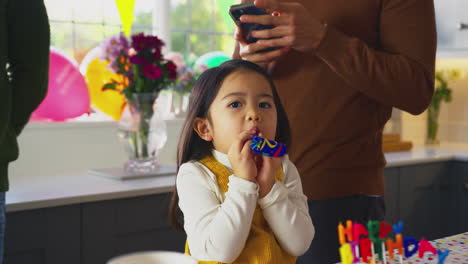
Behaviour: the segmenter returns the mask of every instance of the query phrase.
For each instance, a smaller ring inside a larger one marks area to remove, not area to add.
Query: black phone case
[[[275,27],[271,25],[265,25],[253,23],[242,23],[239,18],[243,15],[266,15],[268,14],[264,9],[256,7],[253,2],[249,2],[251,3],[247,3],[236,5],[231,6],[229,12],[231,16],[235,22],[242,30],[243,36],[248,44],[258,41],[258,39],[251,36],[251,32],[255,30],[260,30],[271,29]],[[279,48],[277,47],[272,47],[258,52],[264,52],[274,50]]]

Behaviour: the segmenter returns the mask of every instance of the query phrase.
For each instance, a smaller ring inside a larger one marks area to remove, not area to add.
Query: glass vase
[[[177,105],[175,113],[177,118],[184,118],[186,117],[188,108],[190,93],[184,92],[176,92],[177,96],[177,99],[173,103]]]
[[[424,142],[428,145],[438,145],[439,141],[437,137],[438,133],[439,124],[438,121],[440,109],[440,107],[441,106],[432,104],[428,107],[427,124],[427,129],[426,142]]]
[[[119,135],[129,159],[124,165],[124,169],[129,172],[136,173],[150,173],[156,170],[158,165],[157,159],[157,155],[167,140],[167,129],[164,121],[159,113],[155,104],[158,93],[135,93],[131,99],[127,99],[128,110],[122,116],[119,122]]]

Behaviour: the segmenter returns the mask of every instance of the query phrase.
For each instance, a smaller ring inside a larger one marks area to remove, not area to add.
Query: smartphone
[[[242,15],[268,15],[265,9],[254,6],[254,2],[250,2],[248,3],[240,4],[231,6],[229,10],[229,14],[237,25],[242,29],[243,37],[249,44],[258,41],[258,39],[251,36],[252,31],[259,30],[273,29],[275,26],[270,25],[265,25],[253,23],[244,23],[239,20]],[[280,47],[272,47],[258,52],[264,52],[274,50]]]

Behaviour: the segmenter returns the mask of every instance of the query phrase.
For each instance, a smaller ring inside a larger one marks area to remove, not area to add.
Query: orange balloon
[[[107,90],[103,91],[102,88],[104,84],[108,83],[113,79],[118,81],[122,80],[123,77],[111,71],[107,66],[109,63],[105,61],[102,61],[98,58],[94,58],[88,65],[86,69],[85,76],[88,86],[92,106],[110,116],[115,120],[120,119],[125,103],[125,98],[119,91]]]

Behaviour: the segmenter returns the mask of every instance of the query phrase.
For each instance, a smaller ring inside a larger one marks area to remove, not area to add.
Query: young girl
[[[247,61],[233,60],[208,70],[202,74],[192,90],[188,115],[183,128],[178,148],[178,172],[175,190],[171,207],[171,218],[174,224],[182,222],[178,209],[183,213],[183,227],[187,235],[186,253],[203,263],[285,264],[292,263],[309,248],[314,234],[314,229],[308,210],[307,200],[303,192],[297,169],[286,156],[281,159],[254,154],[249,145],[254,135],[284,143],[289,143],[289,127],[287,117],[273,83],[260,67]]]

